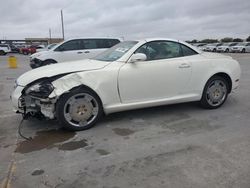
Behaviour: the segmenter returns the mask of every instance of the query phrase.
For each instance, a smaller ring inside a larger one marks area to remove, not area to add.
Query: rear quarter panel
[[[192,61],[193,70],[189,88],[192,88],[191,92],[192,92],[199,95],[200,97],[201,98],[205,85],[210,78],[214,75],[218,73],[225,73],[231,78],[232,82],[232,88],[236,87],[237,83],[235,83],[235,80],[239,79],[241,71],[240,72],[240,67],[237,61],[227,56],[220,56],[215,54],[211,56],[205,55],[207,56],[205,56],[201,54],[198,58],[189,60]]]

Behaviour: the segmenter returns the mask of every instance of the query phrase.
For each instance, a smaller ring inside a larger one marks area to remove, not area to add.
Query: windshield
[[[104,52],[93,58],[94,60],[105,61],[115,61],[122,57],[122,56],[136,44],[139,43],[136,41],[127,41],[119,43],[118,44],[109,49]]]
[[[207,44],[207,46],[215,46],[219,44],[211,43],[213,44]]]
[[[234,46],[238,44],[239,43],[233,43],[228,46]]]
[[[51,44],[47,46],[48,49],[52,49],[53,48],[58,44],[56,43],[52,44]]]

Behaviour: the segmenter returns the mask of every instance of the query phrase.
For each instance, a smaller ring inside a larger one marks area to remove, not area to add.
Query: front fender
[[[110,72],[106,72],[95,70],[97,71],[90,71],[74,73],[67,75],[52,82],[52,83],[54,87],[54,91],[50,94],[49,98],[60,98],[61,95],[68,92],[72,89],[79,86],[86,86],[93,90],[98,95],[102,102],[104,109],[107,105],[115,103],[119,103],[120,101],[119,95],[117,87],[117,75],[116,71]]]

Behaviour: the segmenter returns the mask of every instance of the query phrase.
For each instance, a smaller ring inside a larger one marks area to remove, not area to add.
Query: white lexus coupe
[[[102,115],[120,111],[177,103],[195,101],[199,101],[202,106],[209,109],[214,109],[219,107],[226,101],[228,94],[238,88],[241,72],[240,67],[238,62],[230,57],[201,51],[186,43],[176,40],[161,38],[121,42],[94,58],[44,66],[27,72],[19,77],[16,81],[14,90],[11,97],[15,111],[23,114],[27,116],[32,116],[41,115],[50,119],[57,119],[62,126],[71,130],[83,130],[93,127]]]

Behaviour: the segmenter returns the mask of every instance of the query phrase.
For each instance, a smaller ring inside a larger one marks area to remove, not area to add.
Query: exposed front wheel
[[[200,102],[201,106],[205,108],[214,109],[220,107],[226,101],[228,94],[229,87],[227,82],[223,77],[217,76],[213,76],[213,77],[209,79],[205,86],[203,93],[202,98]]]
[[[75,131],[84,130],[88,129],[94,126],[97,121],[99,120],[103,113],[102,105],[100,100],[98,96],[93,92],[88,89],[83,88],[85,89],[78,89],[70,92],[62,96],[59,100],[57,106],[57,117],[59,122],[64,128]]]

